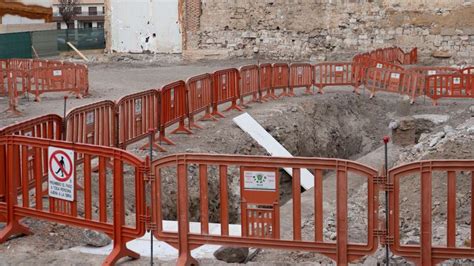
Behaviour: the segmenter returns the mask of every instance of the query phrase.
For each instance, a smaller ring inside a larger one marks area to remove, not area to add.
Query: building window
[[[84,28],[92,28],[92,22],[86,22],[82,25],[84,25]]]
[[[61,22],[57,22],[57,29],[60,30],[61,28]]]
[[[97,14],[97,7],[90,7],[88,8],[89,14],[89,15],[94,16],[98,15]]]
[[[82,8],[80,7],[74,7],[74,14],[79,14],[77,15],[82,14]]]
[[[104,28],[104,22],[97,22],[97,28]]]

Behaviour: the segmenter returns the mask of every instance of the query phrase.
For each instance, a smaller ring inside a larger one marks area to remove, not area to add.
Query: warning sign
[[[376,65],[376,68],[383,68],[383,65],[379,63]]]
[[[74,201],[74,156],[74,151],[70,150],[53,147],[49,147],[48,152],[48,186],[49,196],[69,201]]]
[[[335,69],[336,72],[343,72],[344,70],[343,66],[336,66]]]
[[[55,76],[53,77],[62,76],[62,71],[60,70],[53,70],[53,76]]]
[[[457,77],[455,78],[453,78],[453,83],[454,85],[458,85],[461,84],[461,78]]]
[[[275,190],[276,188],[276,176],[275,172],[253,171],[245,171],[244,174],[244,188],[246,189],[265,190]]]
[[[394,79],[400,79],[400,73],[391,73],[391,78]]]
[[[430,70],[426,73],[429,75],[436,75],[437,73],[437,71],[435,70]]]

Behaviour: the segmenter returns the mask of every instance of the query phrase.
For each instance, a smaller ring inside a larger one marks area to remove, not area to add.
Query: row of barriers
[[[28,94],[35,95],[35,101],[41,101],[41,94],[55,92],[69,92],[80,98],[89,94],[88,69],[86,65],[51,60],[29,59],[5,59],[0,62],[0,96],[9,96],[9,111],[18,112],[18,97]]]
[[[179,250],[178,265],[198,264],[191,254],[192,250],[205,244],[268,248],[317,252],[334,260],[337,264],[346,265],[373,253],[378,249],[379,244],[388,245],[392,252],[421,265],[431,265],[453,258],[474,258],[474,243],[464,247],[456,243],[456,178],[461,175],[469,175],[474,185],[474,160],[440,160],[416,162],[390,169],[387,176],[378,174],[377,170],[357,162],[338,159],[314,158],[281,158],[277,157],[199,154],[178,154],[152,161],[140,159],[125,151],[114,148],[21,136],[2,136],[0,140],[0,154],[1,178],[6,180],[6,197],[0,204],[0,219],[7,223],[5,228],[0,231],[0,242],[4,242],[14,235],[31,233],[28,228],[19,221],[24,218],[33,218],[100,231],[113,238],[113,249],[103,264],[112,265],[123,257],[139,258],[138,254],[128,249],[126,243],[143,235],[146,230],[152,230],[156,238],[169,244]],[[447,191],[446,242],[433,244],[432,215],[432,178],[441,173],[445,174]],[[407,193],[419,193],[421,200],[419,212],[420,222],[409,225],[421,231],[419,243],[407,242],[400,230],[401,212],[401,197]],[[51,188],[58,184],[51,181],[51,177],[60,178],[51,173],[57,151],[71,154],[71,162],[65,163],[62,169],[66,178],[70,179],[70,195],[64,199],[51,192]],[[350,201],[349,184],[354,180],[363,180],[367,189],[367,196],[364,202],[366,211],[362,221],[350,219]],[[323,203],[327,187],[322,184],[331,180],[337,185],[335,240],[329,239],[323,232],[331,229],[324,223],[324,216],[328,211]],[[292,169],[293,180],[291,217],[281,217],[280,212],[280,173],[284,167]],[[229,218],[230,209],[229,187],[236,180],[240,180],[239,216],[241,233],[230,231]],[[216,199],[219,203],[218,215],[219,231],[210,230],[209,185],[210,180],[218,180],[219,185]],[[169,197],[169,191],[176,191],[175,205],[178,229],[171,229],[164,226],[164,197]],[[302,168],[309,169],[314,176],[315,189],[313,202],[302,201],[300,186]],[[389,230],[385,230],[383,220],[379,219],[379,192],[388,190]],[[314,213],[314,231],[311,238],[302,235],[302,212],[309,209]],[[189,190],[190,180],[198,180],[198,209],[190,210],[191,195]],[[419,181],[421,185],[419,192],[413,192],[403,180]],[[363,232],[351,230],[355,223],[366,225]],[[190,219],[189,211],[199,212],[198,220]],[[174,188],[167,183],[167,191],[163,191],[163,183],[171,179]],[[196,230],[190,227],[190,222],[199,222],[200,226]],[[264,187],[253,181],[256,177],[264,182]],[[106,171],[108,160],[112,165],[112,170]],[[134,206],[132,213],[128,212],[129,206]],[[92,171],[95,163],[98,172]],[[293,221],[288,228],[288,221]]]
[[[303,250],[319,252],[343,264],[374,252],[379,242],[390,245],[393,252],[415,261],[422,259],[424,264],[434,263],[452,257],[473,258],[473,249],[452,247],[452,240],[446,249],[434,248],[428,240],[431,236],[426,233],[420,245],[404,245],[397,234],[395,225],[387,232],[380,228],[377,213],[377,190],[388,188],[392,194],[393,180],[407,173],[421,172],[426,179],[426,172],[448,170],[448,174],[472,171],[473,161],[421,162],[412,167],[391,169],[397,176],[381,177],[374,169],[354,162],[336,159],[296,158],[291,160],[280,158],[191,154],[170,156],[153,162],[139,159],[123,150],[130,144],[151,136],[154,142],[175,143],[165,135],[167,129],[174,127],[172,133],[191,133],[191,128],[200,128],[195,117],[202,112],[201,120],[215,120],[223,116],[221,108],[241,110],[249,101],[267,101],[283,95],[293,95],[296,88],[304,88],[309,95],[313,86],[321,90],[326,86],[355,85],[365,83],[377,87],[372,91],[385,90],[411,95],[422,95],[426,77],[437,76],[419,71],[407,71],[385,58],[369,58],[366,70],[358,64],[336,62],[313,65],[307,64],[266,64],[245,66],[238,69],[226,69],[171,83],[158,90],[149,90],[125,96],[117,101],[102,101],[73,109],[63,118],[56,115],[46,115],[0,129],[0,181],[0,220],[7,221],[7,226],[0,234],[0,242],[7,240],[10,235],[30,232],[18,222],[22,217],[33,217],[102,231],[114,239],[114,249],[105,264],[113,264],[122,256],[138,257],[126,247],[126,242],[143,235],[145,229],[153,230],[156,237],[179,249],[180,257],[178,263],[193,262],[189,251],[206,243]],[[273,186],[273,193],[254,193],[255,188],[246,190],[245,176],[265,172],[269,180],[276,180],[282,167],[293,168],[294,186],[293,238],[287,240],[280,229],[278,186]],[[374,211],[374,215],[367,218],[367,241],[363,244],[353,242],[348,232],[347,199],[347,180],[351,178],[350,172],[366,178],[369,192],[367,208]],[[70,166],[75,169],[53,169],[67,175],[73,172],[77,180],[73,182],[73,202],[50,197],[45,186],[49,180],[51,164],[49,147],[73,151]],[[308,168],[313,172],[317,191],[314,204],[315,212],[315,241],[303,241],[301,235],[301,210],[309,207],[301,206],[299,182],[301,168]],[[335,171],[338,189],[337,238],[335,242],[324,239],[322,216],[322,176]],[[179,231],[169,232],[163,226],[163,201],[162,182],[170,172],[176,182],[176,202],[179,206]],[[191,177],[186,174],[191,167],[199,169],[200,198],[200,215],[201,232],[188,231],[187,183]],[[241,179],[241,208],[242,234],[237,237],[229,233],[229,202],[227,189],[230,177]],[[211,234],[209,228],[208,188],[209,170],[217,168],[219,188],[221,234]],[[131,220],[125,215],[124,206],[131,199],[136,208]],[[146,184],[150,185],[152,201],[146,204],[143,189]],[[112,199],[113,210],[107,208],[108,198]],[[395,201],[390,208],[397,211],[399,201]],[[151,143],[156,149],[165,150],[157,143]],[[239,173],[229,174],[230,169],[240,169]],[[464,76],[473,74],[470,69],[465,69]],[[97,212],[89,211],[96,202]],[[399,217],[390,218],[396,223]],[[378,53],[388,57],[388,52]],[[394,74],[401,72],[398,80]]]

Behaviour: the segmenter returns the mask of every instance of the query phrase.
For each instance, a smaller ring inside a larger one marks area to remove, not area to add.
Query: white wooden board
[[[243,131],[247,133],[259,144],[264,148],[265,148],[270,155],[278,157],[293,157],[288,151],[267,132],[260,124],[247,113],[243,114],[238,116],[233,119],[233,120]],[[314,176],[306,169],[301,169],[301,185],[304,189],[308,190],[314,186]],[[292,168],[285,168],[284,170],[292,177]]]

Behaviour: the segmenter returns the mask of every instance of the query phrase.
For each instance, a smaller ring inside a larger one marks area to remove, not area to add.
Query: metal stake
[[[63,140],[65,140],[67,127],[66,122],[67,124],[66,118],[67,102],[68,96],[64,96],[64,102],[63,119]]]
[[[150,162],[153,161],[153,147],[154,135],[155,133],[153,129],[150,129],[149,132],[150,132],[149,137],[149,154]],[[150,265],[154,265],[153,258],[153,231],[154,230],[150,229]],[[150,222],[153,218],[153,213],[152,208],[150,211],[149,209],[150,215]],[[151,185],[152,186],[153,185],[150,180],[149,183],[150,187],[150,191],[152,191]],[[152,197],[150,197],[150,202],[152,199]]]
[[[385,226],[386,232],[388,235],[389,229],[389,195],[387,190],[385,190]],[[388,182],[388,142],[390,141],[390,137],[388,135],[383,138],[385,150],[385,169],[384,169],[387,182]],[[386,263],[387,266],[391,263],[388,262],[390,261],[389,252],[389,247],[388,243],[385,243]]]

